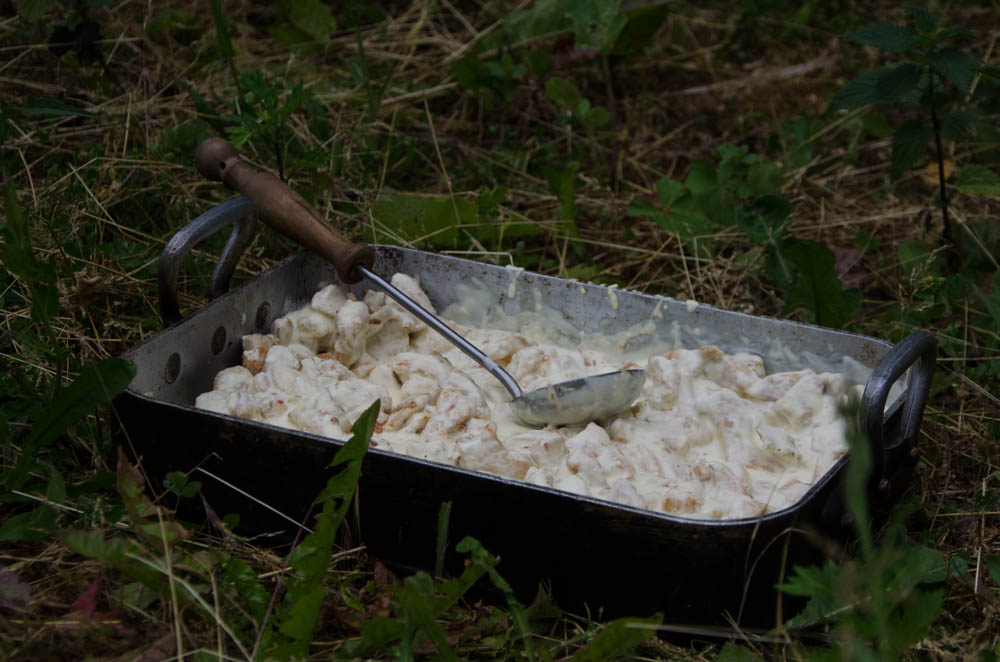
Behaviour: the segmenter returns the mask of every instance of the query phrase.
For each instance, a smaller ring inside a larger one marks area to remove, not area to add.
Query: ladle
[[[343,282],[351,284],[366,278],[405,308],[455,345],[499,380],[512,397],[511,408],[519,423],[534,427],[579,424],[611,417],[629,406],[639,394],[645,379],[645,371],[637,369],[618,371],[562,382],[525,393],[505,369],[439,319],[371,270],[374,262],[374,251],[366,244],[349,242],[330,227],[307,201],[274,175],[258,170],[241,158],[233,145],[221,138],[209,138],[198,146],[195,156],[197,170],[208,179],[218,181],[248,197],[258,206],[264,221],[278,231],[331,262]]]

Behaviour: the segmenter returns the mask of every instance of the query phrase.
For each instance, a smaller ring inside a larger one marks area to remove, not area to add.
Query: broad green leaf
[[[938,32],[937,37],[939,41],[966,40],[971,40],[975,39],[975,35],[964,27],[956,26],[944,27]]]
[[[920,641],[926,636],[932,623],[937,619],[941,612],[943,601],[944,589],[930,592],[923,591],[913,594],[909,599],[903,602],[900,615],[889,631],[895,650],[901,652]]]
[[[576,114],[579,106],[583,98],[575,84],[565,78],[559,77],[553,77],[546,82],[545,89],[546,97],[568,109],[571,113]]]
[[[935,16],[927,10],[921,7],[910,6],[905,9],[906,13],[913,21],[917,30],[923,33],[932,33],[936,31],[938,27],[938,22]]]
[[[660,200],[663,205],[668,207],[689,192],[687,186],[667,177],[663,177],[655,183],[655,189]]]
[[[0,526],[0,541],[35,541],[48,539],[57,525],[57,511],[49,505],[43,505],[33,510],[7,517]]]
[[[906,239],[901,242],[897,250],[897,254],[900,265],[908,276],[917,269],[922,274],[925,269],[930,273],[937,275],[941,269],[937,259],[926,245],[916,240]]]
[[[565,4],[565,11],[573,26],[575,41],[574,45],[578,49],[593,49],[601,53],[608,53],[627,23],[627,17],[621,9],[621,0],[592,0],[588,2],[571,2]]]
[[[663,210],[657,207],[649,200],[641,199],[636,199],[629,204],[626,210],[626,215],[632,217],[647,217],[651,219],[659,225],[665,223],[666,215]]]
[[[927,59],[933,69],[950,81],[963,93],[968,91],[976,72],[980,69],[981,63],[979,59],[968,52],[951,47],[944,47],[930,54]]]
[[[223,575],[233,584],[243,600],[241,603],[259,623],[264,617],[270,600],[270,592],[260,583],[254,570],[243,560],[236,558],[228,558],[222,566]]]
[[[587,126],[600,129],[608,127],[610,123],[610,115],[606,109],[602,106],[595,106],[588,111],[582,119],[583,123]]]
[[[648,619],[621,618],[607,624],[595,638],[584,648],[570,658],[571,662],[603,662],[607,660],[617,659],[638,645],[656,635],[655,626],[662,624],[662,617],[658,615]]]
[[[12,489],[19,488],[23,484],[35,453],[40,449],[52,443],[61,434],[91,412],[96,405],[107,402],[124,390],[136,374],[136,367],[130,362],[120,358],[110,358],[86,367],[70,385],[60,390],[53,400],[45,405],[36,418],[30,434],[24,443],[21,455],[15,468],[8,476],[8,486]]]
[[[916,87],[923,72],[922,68],[915,63],[907,62],[884,73],[877,81],[875,91],[879,102],[894,102],[899,100]]]
[[[739,645],[731,642],[727,642],[714,659],[715,662],[759,662],[763,659],[745,646]]]
[[[428,574],[419,571],[416,575],[406,578],[403,587],[394,594],[396,598],[405,610],[407,620],[422,630],[431,641],[444,659],[450,662],[457,662],[458,658],[448,642],[447,636],[435,618],[435,613],[430,599],[434,592],[434,584]]]
[[[79,531],[71,530],[62,532],[60,537],[72,550],[84,556],[98,560],[108,565],[117,566],[124,561],[125,545],[121,539],[115,538],[105,539],[103,530],[95,529],[96,530]]]
[[[959,141],[971,139],[976,136],[976,123],[979,119],[979,115],[975,110],[971,109],[960,108],[953,111],[946,116],[941,122],[941,135],[948,140]]]
[[[712,162],[706,159],[698,159],[693,163],[684,183],[691,191],[695,195],[701,195],[713,192],[719,188],[719,180],[716,167]]]
[[[432,246],[441,247],[447,247],[455,245],[460,235],[460,225],[474,225],[478,220],[478,211],[474,201],[450,196],[444,196],[431,200],[419,218],[419,230],[416,237],[424,240]]]
[[[912,119],[904,122],[897,127],[892,139],[891,176],[892,181],[898,180],[905,171],[917,165],[926,158],[928,143],[933,139],[932,129],[920,120]]]
[[[23,19],[30,22],[38,21],[49,11],[59,4],[56,0],[18,0],[17,5],[18,11]]]
[[[290,19],[293,24],[317,42],[326,42],[329,38],[331,32],[336,26],[336,21],[329,6],[318,0],[294,0],[290,4]]]
[[[995,586],[1000,587],[1000,555],[989,555],[986,559],[986,566],[989,574],[993,581]]]
[[[859,44],[876,47],[893,52],[902,53],[914,46],[918,39],[917,33],[911,28],[890,24],[873,24],[844,36]]]
[[[861,305],[861,292],[856,289],[845,290],[835,273],[833,252],[823,244],[813,241],[790,240],[780,243],[780,257],[793,267],[794,277],[784,283],[786,291],[785,313],[803,309],[806,318],[819,325],[834,328],[842,328],[853,319]]]
[[[1000,174],[982,165],[972,164],[959,169],[955,177],[955,184],[961,193],[973,195],[1000,196]]]
[[[896,69],[898,65],[891,65],[882,68],[867,72],[851,80],[836,93],[830,105],[830,110],[847,109],[856,109],[874,103],[882,101],[878,93],[878,85],[881,78]]]

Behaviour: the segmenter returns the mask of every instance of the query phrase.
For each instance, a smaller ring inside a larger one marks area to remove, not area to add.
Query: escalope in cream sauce
[[[635,367],[648,371],[643,391],[632,407],[613,419],[577,426],[530,429],[516,423],[509,408],[509,394],[491,375],[383,293],[369,290],[360,301],[333,284],[317,292],[306,306],[274,321],[272,333],[245,335],[242,365],[226,369],[216,376],[213,390],[197,397],[196,407],[335,438],[348,438],[351,424],[376,398],[381,404],[372,446],[463,468],[488,472],[627,505],[696,519],[728,519],[757,516],[793,505],[846,452],[845,425],[839,412],[851,388],[842,374],[804,370],[766,374],[761,357],[746,353],[727,354],[712,344],[696,349],[667,349],[640,356],[622,354],[614,342],[588,342],[586,348],[558,346],[535,333],[449,324],[508,370],[526,391],[575,378]],[[395,273],[391,283],[431,311],[434,307],[413,277]]]

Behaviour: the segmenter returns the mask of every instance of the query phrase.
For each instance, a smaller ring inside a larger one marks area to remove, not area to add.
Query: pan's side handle
[[[935,337],[929,331],[917,331],[893,347],[877,366],[869,378],[862,396],[861,423],[871,445],[873,457],[873,480],[880,491],[886,491],[886,450],[884,410],[891,387],[912,366],[901,414],[901,424],[902,436],[898,449],[911,458],[915,458],[917,437],[935,366],[937,345]]]
[[[239,197],[223,203],[203,214],[179,231],[169,240],[162,253],[158,265],[159,299],[161,315],[166,326],[181,320],[177,296],[177,281],[182,261],[194,246],[225,227],[232,225],[233,229],[210,278],[209,295],[213,299],[227,292],[232,274],[255,229],[257,212],[257,206],[246,197]]]

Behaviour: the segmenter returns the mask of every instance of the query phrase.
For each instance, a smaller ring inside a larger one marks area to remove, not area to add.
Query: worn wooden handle
[[[200,143],[194,155],[197,170],[208,179],[222,182],[229,188],[237,191],[252,200],[260,210],[264,221],[279,232],[334,264],[341,280],[346,283],[356,283],[363,277],[355,267],[362,266],[371,270],[375,254],[368,244],[352,243],[331,228],[313,207],[302,197],[274,175],[258,170],[241,158],[233,145],[222,138],[210,138]]]

